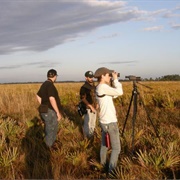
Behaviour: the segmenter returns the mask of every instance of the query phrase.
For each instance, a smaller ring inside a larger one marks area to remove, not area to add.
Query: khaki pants
[[[97,113],[92,113],[90,109],[87,109],[87,114],[84,115],[84,123],[83,127],[84,135],[85,137],[90,138],[94,135],[94,130],[96,125],[96,121]]]

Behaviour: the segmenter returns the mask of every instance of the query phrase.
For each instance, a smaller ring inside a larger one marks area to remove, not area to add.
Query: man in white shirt
[[[110,142],[112,150],[108,167],[108,173],[110,173],[116,168],[119,154],[120,154],[121,147],[120,143],[119,130],[117,122],[117,119],[115,107],[112,99],[124,94],[123,93],[122,85],[118,80],[118,73],[108,69],[104,67],[100,67],[102,68],[97,69],[94,75],[94,77],[98,79],[98,84],[96,88],[96,98],[98,102],[100,111],[99,114],[99,120],[102,131],[102,139],[100,153],[100,160],[102,165],[106,166],[107,156],[107,152],[108,148],[106,145],[106,133],[108,133],[110,137]],[[112,79],[113,87],[109,85]]]

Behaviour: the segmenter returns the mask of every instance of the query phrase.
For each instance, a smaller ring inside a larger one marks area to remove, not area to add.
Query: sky
[[[167,75],[180,74],[180,0],[129,0],[124,1],[112,0],[19,0],[0,0],[0,83],[33,82],[40,82],[45,81],[48,69],[55,69],[58,73],[58,81],[81,81],[85,79],[84,73],[89,70],[94,72],[101,67],[105,67],[120,73],[120,79],[125,79],[125,76],[133,75],[143,78],[155,78]]]

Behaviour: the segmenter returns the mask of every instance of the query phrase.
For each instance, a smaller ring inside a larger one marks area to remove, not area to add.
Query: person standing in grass
[[[45,125],[45,142],[48,147],[51,147],[55,141],[58,130],[58,121],[60,121],[62,117],[61,110],[61,105],[60,100],[57,89],[56,88],[54,85],[55,80],[56,81],[58,74],[57,76],[57,71],[53,69],[50,69],[47,73],[47,79],[41,86],[38,92],[37,93],[37,99],[40,105],[39,108],[39,112],[42,119]]]
[[[97,112],[96,114],[97,105],[95,95],[95,87],[93,79],[93,72],[91,71],[87,71],[85,74],[85,82],[81,88],[80,89],[80,98],[81,100],[84,104],[86,106],[87,112],[88,113],[84,114],[84,119],[83,130],[84,136],[90,139],[94,137],[94,132],[96,124]]]
[[[120,143],[119,130],[117,122],[117,119],[115,107],[113,102],[113,98],[117,97],[123,94],[122,84],[118,81],[118,73],[115,72],[104,67],[100,67],[102,68],[97,69],[94,75],[94,77],[98,79],[98,84],[96,87],[96,96],[99,106],[100,111],[99,114],[99,118],[102,135],[100,154],[100,161],[102,165],[106,168],[107,164],[107,152],[108,148],[106,142],[106,133],[108,133],[110,137],[110,141],[112,152],[111,150],[110,160],[108,166],[108,173],[111,173],[116,167],[121,148]],[[111,81],[113,85],[112,87],[111,85]]]

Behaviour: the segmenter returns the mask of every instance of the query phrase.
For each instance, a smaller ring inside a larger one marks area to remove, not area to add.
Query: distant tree
[[[161,81],[180,81],[180,75],[176,74],[172,75],[167,75],[163,76],[160,78],[158,79]]]

